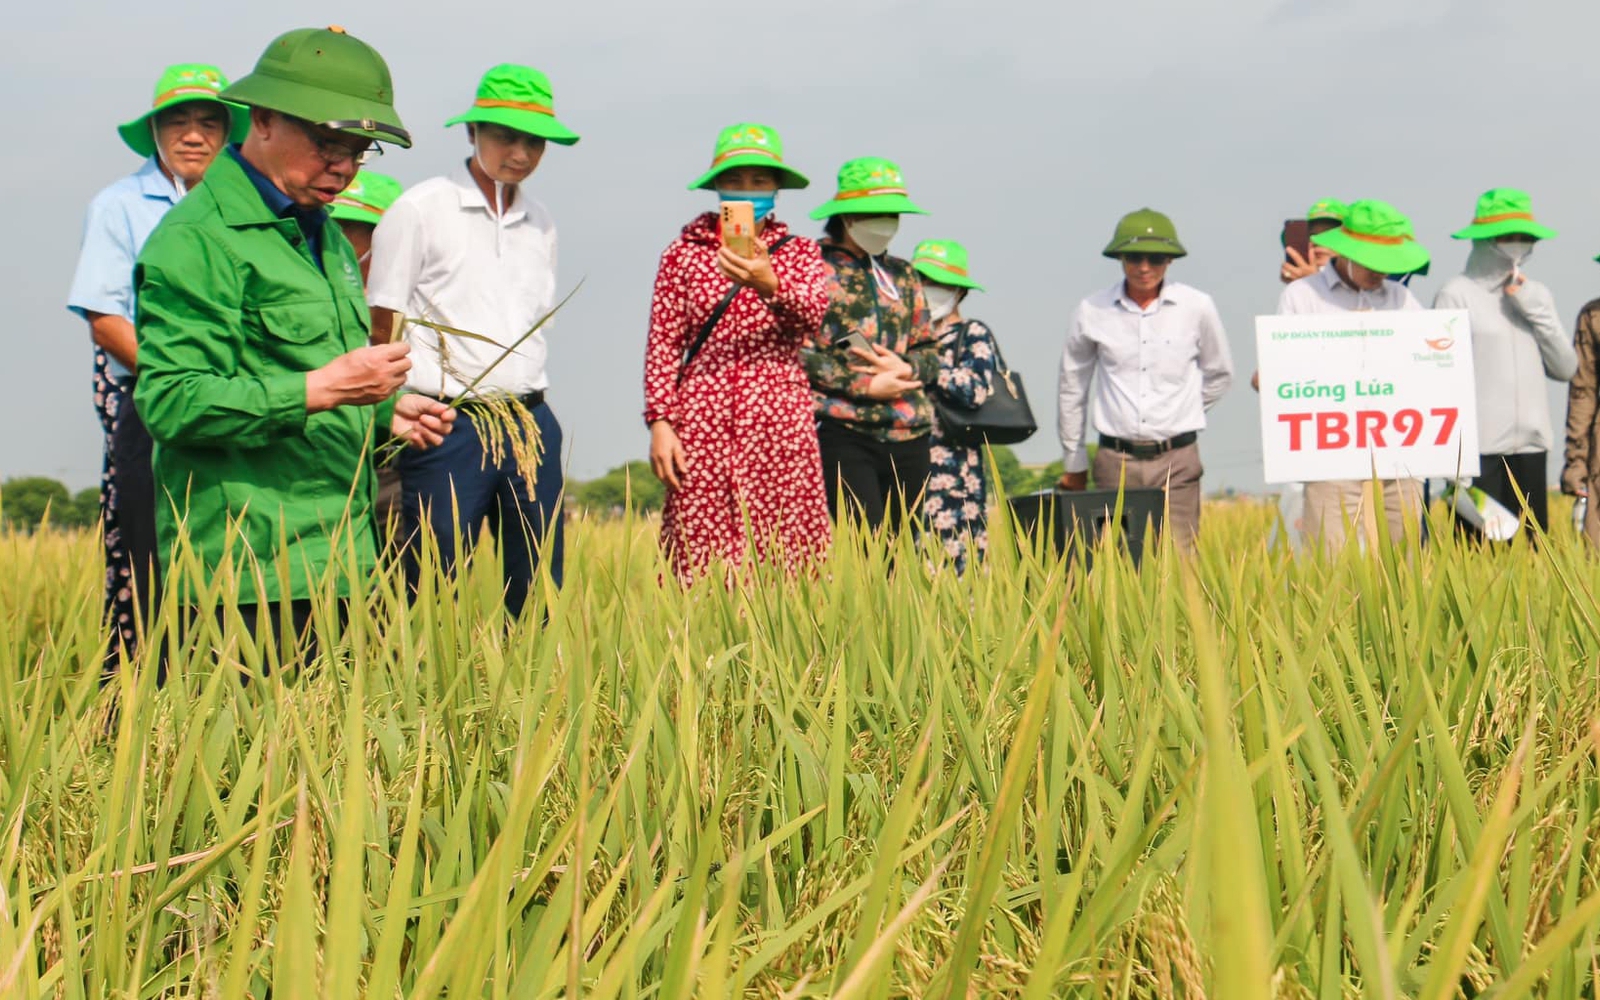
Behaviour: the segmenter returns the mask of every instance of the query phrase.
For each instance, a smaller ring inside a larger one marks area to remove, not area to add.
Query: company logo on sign
[[[1444,337],[1435,339],[1425,339],[1425,344],[1434,351],[1439,352],[1447,351],[1454,345],[1455,341],[1453,337]]]

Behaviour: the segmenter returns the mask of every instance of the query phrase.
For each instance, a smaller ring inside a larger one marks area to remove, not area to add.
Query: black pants
[[[1480,455],[1480,475],[1473,480],[1473,484],[1511,511],[1522,515],[1525,525],[1530,518],[1544,533],[1549,530],[1547,473],[1547,452],[1535,452],[1509,455]],[[1517,493],[1520,488],[1524,496],[1519,499]]]
[[[115,497],[113,523],[107,524],[107,532],[115,532],[119,544],[115,547],[123,564],[107,568],[113,583],[108,602],[112,631],[108,652],[108,666],[115,666],[119,642],[132,654],[136,635],[158,612],[161,583],[156,525],[155,491],[152,468],[153,441],[135,409],[131,382],[121,394],[109,442]]]
[[[845,504],[872,531],[887,523],[891,533],[898,533],[907,517],[913,526],[920,526],[924,492],[930,471],[930,438],[926,436],[903,442],[881,441],[828,420],[819,422],[818,435],[830,514],[836,522],[842,517],[839,507],[842,483]]]

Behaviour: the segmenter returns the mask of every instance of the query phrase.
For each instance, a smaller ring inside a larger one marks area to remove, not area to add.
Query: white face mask
[[[941,321],[954,311],[960,299],[960,290],[954,287],[932,284],[924,284],[923,289],[931,319],[935,322]]]
[[[898,215],[872,218],[852,220],[844,223],[845,232],[870,256],[875,257],[884,254],[898,230],[899,220]]]
[[[1533,251],[1535,242],[1529,241],[1512,241],[1510,242],[1497,242],[1493,244],[1496,252],[1512,264],[1513,268],[1518,268],[1526,261]]]

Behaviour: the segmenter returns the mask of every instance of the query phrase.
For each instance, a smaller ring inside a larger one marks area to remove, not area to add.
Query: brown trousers
[[[1377,543],[1377,508],[1373,483],[1361,480],[1309,482],[1305,486],[1303,522],[1308,541],[1320,542],[1329,554],[1337,553],[1347,544],[1349,529],[1357,530],[1369,546]],[[1404,542],[1407,521],[1411,523],[1414,532],[1421,516],[1422,484],[1420,480],[1379,480],[1383,510],[1391,545]]]
[[[1167,507],[1163,527],[1180,546],[1192,548],[1198,535],[1202,502],[1201,485],[1203,469],[1197,444],[1191,444],[1150,459],[1138,459],[1121,452],[1100,448],[1095,455],[1093,469],[1096,488],[1114,490],[1120,485],[1128,489],[1160,488],[1166,491]]]

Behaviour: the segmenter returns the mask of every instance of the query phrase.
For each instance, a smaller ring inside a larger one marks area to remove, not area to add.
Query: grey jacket
[[[1504,291],[1512,269],[1490,241],[1476,240],[1463,274],[1451,279],[1440,289],[1432,305],[1437,309],[1464,309],[1469,313],[1476,387],[1480,454],[1492,455],[1519,454],[1552,450],[1554,442],[1545,380],[1570,381],[1578,365],[1572,341],[1560,322],[1551,293],[1542,283],[1528,279],[1514,295]]]

